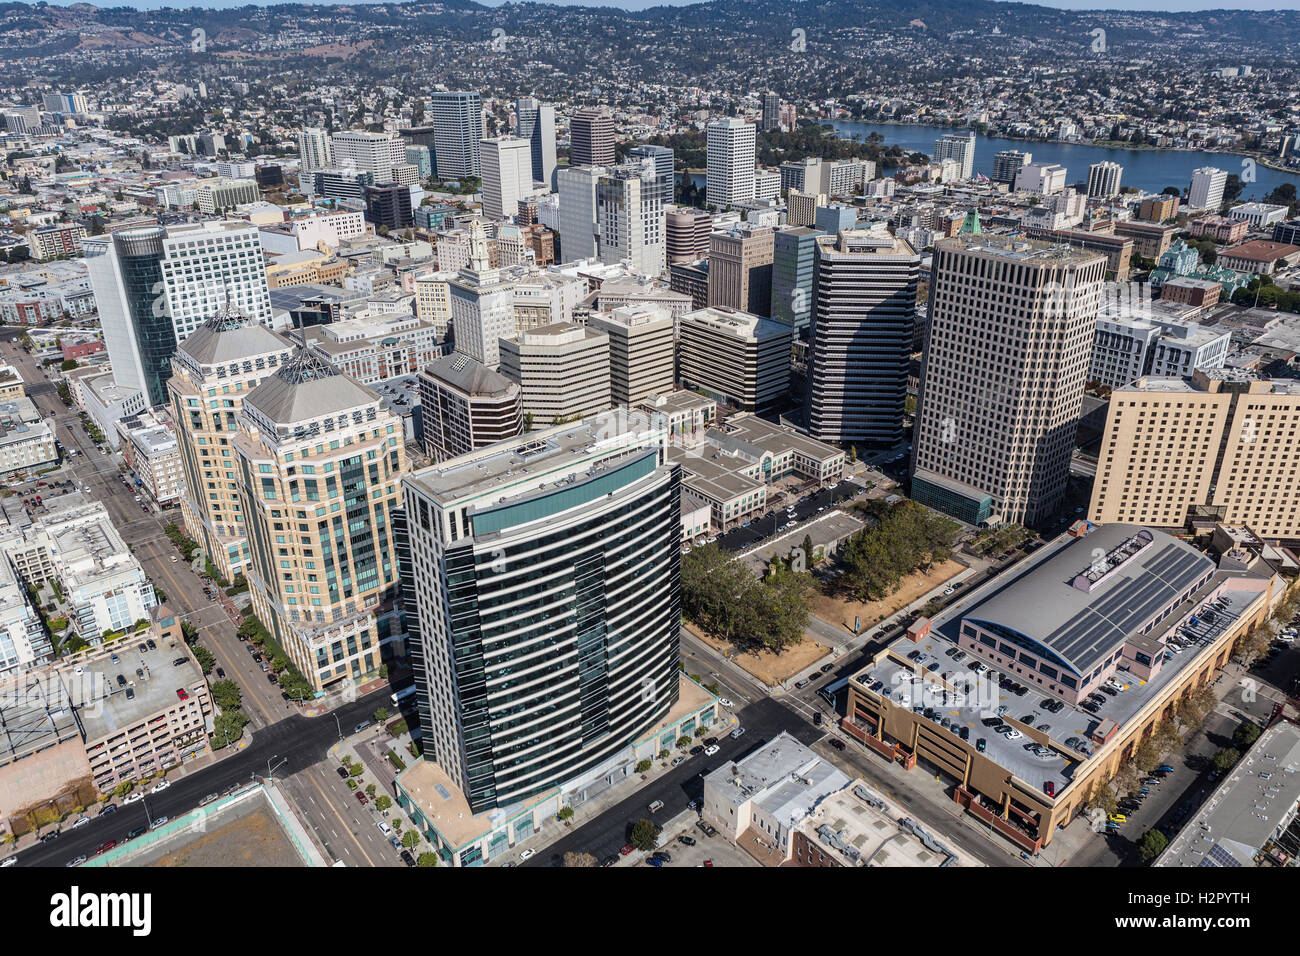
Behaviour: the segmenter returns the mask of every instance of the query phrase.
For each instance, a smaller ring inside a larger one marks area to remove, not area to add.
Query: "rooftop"
[[[438,359],[425,366],[423,373],[467,395],[493,397],[502,395],[518,387],[515,383],[469,356],[462,353],[455,353]]]

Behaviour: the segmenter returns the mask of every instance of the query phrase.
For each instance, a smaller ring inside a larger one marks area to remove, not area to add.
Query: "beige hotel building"
[[[1147,377],[1112,392],[1089,512],[1090,519],[1104,523],[1122,521],[1168,528],[1184,528],[1192,509],[1214,515],[1220,523],[1248,527],[1263,539],[1300,536],[1300,381],[1259,379],[1251,373],[1215,369],[1195,372],[1190,378]]]

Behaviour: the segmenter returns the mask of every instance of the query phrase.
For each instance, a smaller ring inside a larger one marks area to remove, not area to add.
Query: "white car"
[[[712,756],[718,753],[720,749],[718,745],[714,744],[706,748],[704,752],[705,756]]]
[[[734,708],[734,704],[729,698],[723,697],[718,698],[718,703],[722,706],[726,708]]]
[[[1280,642],[1286,644],[1293,644],[1296,639],[1294,635],[1287,635],[1285,634],[1276,639]]]
[[[153,794],[159,793],[170,787],[170,781],[164,780],[151,787],[149,791]]]
[[[77,829],[90,823],[90,819],[88,817],[82,816],[75,821],[71,826],[70,829]]]
[[[124,805],[135,803],[143,799],[145,795],[141,792],[134,792],[123,798],[122,803]]]
[[[17,862],[17,855],[12,855],[7,857],[2,861],[0,861],[0,868],[15,866]]]
[[[386,836],[392,833],[392,828],[385,822],[381,820],[377,824],[382,833]]]
[[[1012,728],[1003,733],[1008,740],[1017,740],[1023,736],[1020,731]]]
[[[519,858],[521,862],[527,860],[534,855],[536,851],[531,848],[522,851]]]
[[[949,587],[944,590],[943,594],[946,596],[951,595],[955,593],[955,588]]]

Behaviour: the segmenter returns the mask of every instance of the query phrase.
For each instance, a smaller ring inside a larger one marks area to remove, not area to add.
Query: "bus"
[[[836,699],[840,692],[847,688],[850,678],[845,677],[830,683],[819,689],[817,693],[829,704],[834,708],[836,706]]]
[[[401,702],[411,696],[415,691],[415,687],[413,684],[405,688],[396,692],[391,695],[391,701],[394,706],[400,706]]]

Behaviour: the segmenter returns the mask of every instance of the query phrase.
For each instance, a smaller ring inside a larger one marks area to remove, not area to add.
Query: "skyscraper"
[[[314,170],[332,167],[334,163],[332,143],[328,132],[322,128],[307,127],[298,132],[299,160],[299,181],[304,190],[310,190],[313,179],[311,174]]]
[[[635,414],[611,414],[518,437],[410,475],[404,482],[409,549],[402,559],[424,760],[435,761],[466,796],[472,813],[505,806],[596,771],[628,752],[630,745],[657,729],[679,698],[677,670],[680,617],[680,467],[668,463],[666,430]]]
[[[588,107],[577,110],[570,121],[570,166],[586,166],[609,165],[615,163],[614,128],[612,116],[603,108]]]
[[[774,235],[772,278],[772,319],[792,327],[797,333],[808,328],[811,322],[816,265],[816,238],[823,234],[812,228],[798,226],[779,230]]]
[[[483,211],[489,218],[502,219],[514,217],[518,213],[520,200],[532,192],[533,181],[531,147],[528,140],[512,137],[501,137],[482,140],[479,145],[482,178]]]
[[[675,178],[674,152],[671,148],[652,145],[638,145],[630,149],[628,155],[631,161],[650,159],[654,166],[654,189],[665,208],[673,203]]]
[[[756,128],[738,117],[717,119],[708,125],[706,135],[706,202],[722,210],[734,205],[749,203],[754,200],[755,189],[754,182],[756,151]]]
[[[445,181],[480,175],[479,141],[485,136],[481,98],[477,92],[460,91],[456,92],[436,92],[430,95],[433,118],[435,149],[434,159],[437,177]]]
[[[367,172],[373,175],[374,185],[386,185],[394,182],[394,167],[406,163],[406,141],[396,134],[374,133],[363,131],[342,131],[334,134],[332,140],[333,152],[337,166],[343,169]]]
[[[986,522],[1032,523],[1048,518],[1058,506],[1066,484],[1091,353],[1106,261],[1105,256],[1080,249],[991,235],[967,234],[935,244],[925,352],[920,385],[911,497],[974,525]]]
[[[515,334],[514,285],[502,279],[500,270],[491,268],[488,247],[481,220],[475,219],[469,223],[469,262],[448,285],[455,349],[494,369],[500,363],[499,340]]]
[[[633,271],[648,275],[658,275],[665,267],[665,214],[653,158],[648,158],[605,169],[596,182],[596,221],[597,253],[603,263],[627,262]]]
[[[522,425],[520,386],[465,354],[453,353],[428,364],[418,375],[425,452],[436,461],[443,461],[519,435]]]
[[[780,98],[777,94],[768,92],[763,98],[762,119],[762,127],[764,131],[779,130],[781,125],[780,116]]]
[[[920,257],[905,240],[893,237],[884,227],[877,230],[853,229],[815,239],[816,270],[815,303],[809,349],[809,435],[824,441],[889,447],[902,439],[910,353],[913,345]]]
[[[116,384],[144,392],[151,407],[166,402],[165,380],[171,375],[170,358],[176,347],[205,319],[230,305],[256,322],[271,326],[272,313],[258,228],[242,220],[168,226],[149,226],[126,229],[110,235],[83,239],[83,249]]]
[[[247,574],[254,611],[296,665],[318,690],[338,689],[378,673],[383,660],[383,645],[395,642],[402,634],[392,513],[399,500],[405,453],[402,422],[387,409],[383,399],[304,347],[299,347],[291,358],[244,397],[239,431],[233,438],[250,555]]]
[[[960,179],[965,180],[972,178],[976,136],[974,131],[962,134],[952,133],[942,135],[936,140],[934,158],[935,163],[940,163],[946,159],[952,159],[960,164]]]
[[[1019,170],[1032,161],[1032,153],[1012,149],[999,151],[995,153],[992,180],[1014,186]]]
[[[275,372],[292,355],[292,345],[282,337],[233,310],[221,310],[180,343],[171,360],[172,374],[166,383],[184,475],[181,511],[186,528],[227,581],[246,570],[248,555],[244,509],[239,496],[238,461],[231,446],[245,397],[264,379]]]
[[[534,98],[521,98],[516,102],[517,136],[529,142],[531,162],[531,176],[534,181],[543,183],[552,190],[556,190],[555,175],[557,160],[554,106],[541,103]]]
[[[754,226],[746,221],[724,232],[715,232],[710,237],[708,284],[708,306],[733,308],[764,317],[771,316],[772,269],[774,245],[773,229]]]
[[[1190,183],[1187,208],[1198,210],[1205,209],[1217,211],[1223,201],[1223,196],[1227,181],[1227,173],[1223,170],[1212,167],[1202,167],[1193,171]]]
[[[1086,193],[1089,198],[1111,198],[1119,194],[1123,167],[1115,162],[1104,161],[1090,165]]]
[[[566,262],[595,257],[597,253],[596,222],[596,193],[598,180],[606,171],[604,167],[577,166],[562,166],[557,169],[556,175],[559,198],[559,220],[558,227],[560,247],[559,255]]]

